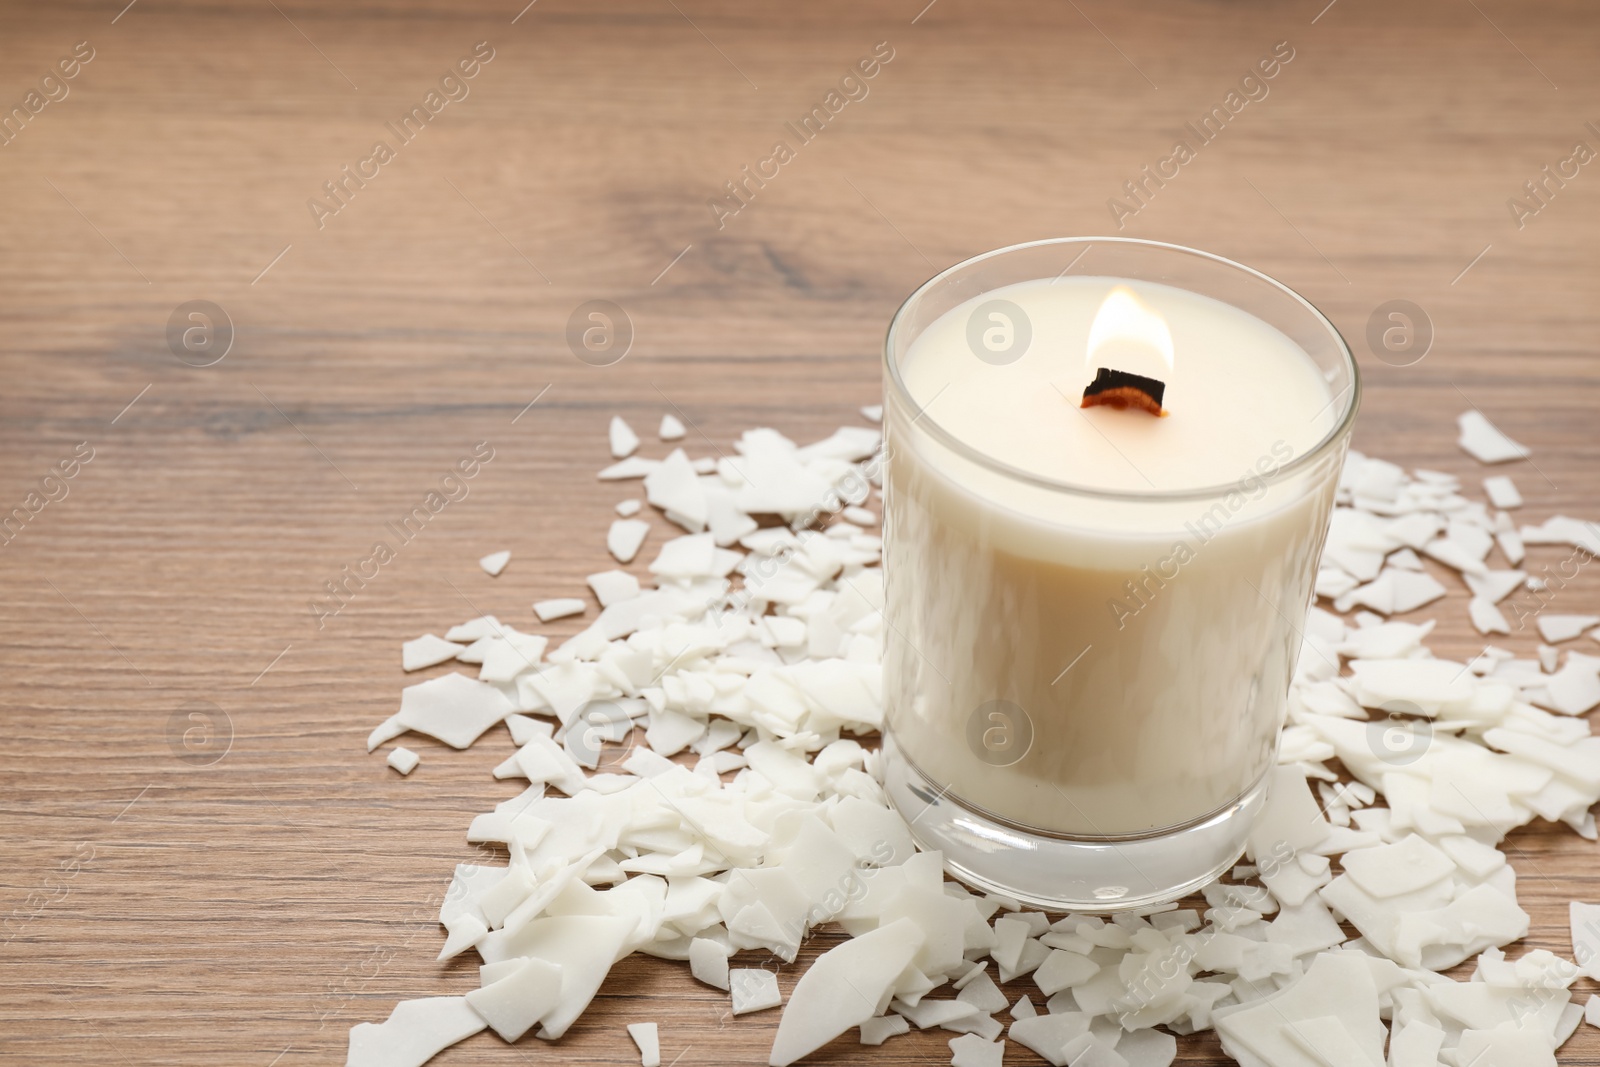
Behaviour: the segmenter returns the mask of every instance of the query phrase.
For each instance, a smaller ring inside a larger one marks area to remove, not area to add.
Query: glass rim
[[[932,438],[962,457],[1000,475],[1042,489],[1114,501],[1146,503],[1212,499],[1237,489],[1238,479],[1192,489],[1143,491],[1102,489],[1035,474],[979,451],[947,430],[911,397],[894,354],[894,344],[909,309],[931,288],[959,270],[1018,251],[1049,246],[1091,245],[1101,243],[1140,246],[1199,257],[1261,280],[1310,313],[1327,330],[1351,375],[1343,410],[1327,434],[1303,454],[1275,469],[1270,476],[1274,481],[1301,471],[1322,459],[1350,434],[1359,405],[1361,386],[1360,368],[1340,331],[1322,311],[1294,289],[1267,274],[1223,256],[1182,245],[1139,238],[1103,237],[1055,237],[1009,245],[962,260],[933,275],[911,292],[897,308],[886,330],[883,359],[894,397],[920,413],[917,420]]]

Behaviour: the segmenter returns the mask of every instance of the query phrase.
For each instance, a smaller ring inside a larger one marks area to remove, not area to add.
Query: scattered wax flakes
[[[485,1029],[488,1024],[468,1003],[465,997],[426,998],[398,1002],[384,1024],[358,1023],[350,1029],[347,1067],[420,1067],[441,1050]]]
[[[1345,942],[1346,935],[1321,900],[1313,896],[1300,906],[1280,908],[1278,915],[1265,927],[1265,935],[1268,942],[1284,946],[1296,956],[1331,949]]]
[[[687,748],[707,731],[705,723],[687,715],[664,708],[659,713],[652,710],[645,740],[652,750],[661,755],[670,757]]]
[[[1346,592],[1335,599],[1335,608],[1343,612],[1362,605],[1384,615],[1410,612],[1445,595],[1446,588],[1426,572],[1387,567],[1372,582]]]
[[[1406,547],[1393,552],[1388,556],[1386,561],[1390,566],[1401,569],[1415,571],[1421,571],[1425,569],[1421,559],[1412,548]]]
[[[1483,480],[1483,486],[1491,504],[1500,509],[1513,509],[1521,506],[1523,502],[1522,496],[1509,476],[1493,476]]]
[[[973,1017],[950,1021],[942,1025],[941,1029],[960,1034],[974,1036],[986,1042],[999,1041],[1004,1033],[1005,1024],[989,1015],[980,1014]]]
[[[860,408],[860,413],[868,420],[875,423],[881,423],[883,416],[883,406],[879,404],[877,405],[868,405]]]
[[[1091,1019],[1086,1013],[1075,1011],[1064,1011],[1012,1020],[1006,1036],[1035,1052],[1056,1067],[1068,1067],[1069,1062],[1064,1051],[1068,1043],[1087,1034]]]
[[[671,413],[663,414],[657,434],[662,441],[672,441],[682,439],[686,433],[686,429],[682,421]]]
[[[1349,851],[1342,856],[1341,863],[1346,874],[1366,893],[1376,898],[1385,899],[1420,890],[1455,872],[1456,866],[1449,856],[1417,834],[1409,834],[1396,843]]]
[[[1573,813],[1564,814],[1561,821],[1581,837],[1592,842],[1600,841],[1600,824],[1597,824],[1593,811],[1584,811],[1581,816],[1575,817]]]
[[[1589,522],[1562,515],[1549,518],[1539,527],[1522,526],[1518,534],[1525,543],[1531,545],[1564,544],[1586,549],[1592,554],[1600,555],[1600,523]]]
[[[1338,1017],[1326,1016],[1317,1018],[1300,1020],[1287,1030],[1287,1035],[1304,1052],[1326,1067],[1348,1067],[1355,1064],[1364,1067],[1384,1067],[1381,1058],[1373,1058],[1371,1050],[1362,1046],[1344,1027],[1343,1023]]]
[[[1467,890],[1443,908],[1402,914],[1395,930],[1395,946],[1392,956],[1403,965],[1438,970],[1449,968],[1492,946],[1506,944],[1525,936],[1529,931],[1530,917],[1505,893],[1488,882]]]
[[[1335,600],[1357,588],[1360,584],[1359,580],[1339,569],[1334,567],[1323,566],[1318,570],[1315,581],[1315,592],[1317,596]]]
[[[1519,534],[1513,531],[1499,531],[1495,535],[1496,542],[1509,563],[1514,567],[1519,566],[1526,557],[1525,546]]]
[[[733,491],[729,487],[718,485],[709,485],[707,489],[707,505],[708,513],[707,524],[718,547],[729,547],[739,542],[741,538],[757,530],[759,525],[756,520],[738,509]]]
[[[647,502],[664,511],[668,519],[696,534],[705,528],[708,512],[706,492],[693,465],[681,448],[674,450],[657,468],[644,478]]]
[[[613,604],[640,596],[641,588],[638,580],[633,575],[615,569],[589,575],[586,581],[603,609]]]
[[[1116,1054],[1126,1061],[1127,1067],[1170,1067],[1177,1055],[1177,1040],[1173,1035],[1152,1029],[1143,1029],[1124,1034],[1115,1047]]]
[[[1583,975],[1600,980],[1600,905],[1572,901],[1569,906],[1570,927],[1573,956]]]
[[[746,480],[738,489],[738,508],[748,514],[777,514],[793,518],[823,508],[833,487],[830,481],[804,462],[791,442],[772,432],[752,431],[745,434],[737,445],[742,455],[738,465]]]
[[[1593,709],[1600,701],[1600,670],[1592,660],[1570,656],[1566,665],[1545,680],[1544,690],[1548,699],[1535,703],[1544,703],[1551,709],[1566,715],[1581,715]]]
[[[668,541],[662,547],[656,558],[649,566],[650,572],[660,577],[671,578],[691,578],[712,576],[717,566],[716,556],[717,548],[713,536],[708,533],[681,536]]]
[[[584,600],[577,598],[556,598],[533,603],[533,610],[541,622],[548,622],[563,618],[581,614],[585,611],[587,606]]]
[[[1494,543],[1492,531],[1484,526],[1478,525],[1475,521],[1452,516],[1447,523],[1447,538],[1473,559],[1482,562],[1493,547]]]
[[[560,997],[557,1005],[540,1018],[540,1036],[552,1039],[561,1037],[588,1005],[615,960],[621,956],[629,938],[637,928],[637,919],[598,915],[569,914],[534,919],[515,932],[513,944],[517,955],[545,961],[559,966],[561,973]]]
[[[1323,556],[1323,566],[1332,565],[1360,580],[1367,581],[1377,577],[1387,553],[1409,542],[1397,540],[1386,531],[1375,516],[1349,507],[1335,508],[1330,521],[1330,528]],[[1438,524],[1431,524],[1424,537],[1431,537],[1438,529]]]
[[[498,576],[508,564],[511,554],[509,550],[502,550],[484,556],[479,561],[480,567],[491,576]]]
[[[507,628],[503,636],[487,639],[482,653],[479,677],[481,681],[493,683],[504,683],[512,681],[517,675],[536,667],[548,644],[548,638],[541,635],[524,634]]]
[[[536,958],[507,961],[513,964],[505,975],[466,994],[466,1002],[506,1042],[515,1042],[560,1003],[563,977],[561,966]]]
[[[994,925],[995,946],[989,955],[1003,968],[1014,971],[1018,966],[1023,947],[1028,938],[1030,930],[1028,924],[1022,920],[1008,917],[995,919]]]
[[[448,937],[437,958],[441,962],[452,958],[481,941],[489,929],[485,921],[477,914],[463,912],[440,918],[448,933]]]
[[[731,969],[729,976],[733,1016],[742,1015],[779,1006],[782,1002],[776,975],[772,972],[757,968]]]
[[[1541,613],[1537,617],[1536,622],[1541,635],[1547,643],[1554,644],[1573,639],[1579,636],[1586,630],[1600,622],[1600,616],[1593,615],[1554,614]]]
[[[1425,605],[1445,595],[1447,591],[1443,585],[1426,572],[1416,572],[1392,568],[1387,572],[1392,575],[1394,583],[1393,613],[1405,613]]]
[[[775,615],[762,618],[762,623],[770,635],[774,646],[780,648],[801,648],[807,644],[807,625],[804,619]]]
[[[404,671],[409,672],[437,665],[456,657],[466,646],[439,637],[430,633],[416,639],[402,643],[402,666]]]
[[[851,505],[842,510],[841,515],[846,521],[859,526],[868,527],[876,525],[878,521],[878,515],[867,508]]]
[[[960,988],[957,999],[975,1006],[978,1010],[987,1014],[992,1014],[1005,1010],[1009,1004],[1008,999],[980,965],[975,972],[976,976]]]
[[[1421,1019],[1408,1019],[1402,1023],[1397,1015],[1390,1042],[1390,1061],[1393,1067],[1438,1067],[1440,1050],[1447,1036],[1443,1029]]]
[[[446,639],[453,642],[472,642],[493,636],[498,636],[504,632],[502,624],[492,615],[486,615],[453,627],[446,633]]]
[[[627,1031],[640,1051],[641,1067],[660,1067],[660,1051],[658,1027],[654,1022],[627,1024]]]
[[[892,1037],[908,1033],[911,1028],[909,1021],[897,1013],[868,1019],[860,1025],[860,1045],[879,1046]]]
[[[1510,625],[1494,602],[1483,596],[1473,596],[1469,602],[1469,619],[1476,630],[1482,634],[1510,634]]]
[[[1531,450],[1511,439],[1496,427],[1480,412],[1475,409],[1458,415],[1459,438],[1457,443],[1460,447],[1482,463],[1490,464],[1526,458],[1531,454]]]
[[[603,469],[598,476],[600,480],[611,481],[644,478],[662,466],[662,461],[648,459],[635,455],[621,460]]]
[[[1086,955],[1054,948],[1047,958],[1033,973],[1032,978],[1046,998],[1064,989],[1082,985],[1100,972],[1101,967]]]
[[[611,453],[614,458],[620,460],[630,456],[639,447],[640,441],[639,437],[620,416],[612,416],[608,429],[609,444]]]
[[[1447,525],[1440,515],[1421,512],[1415,512],[1392,520],[1384,527],[1380,538],[1369,535],[1382,551],[1386,542],[1397,542],[1414,550],[1420,550],[1433,539]]]
[[[1474,674],[1481,676],[1492,674],[1502,663],[1516,659],[1514,654],[1509,651],[1493,645],[1486,645],[1480,654],[1469,661],[1469,665]]]
[[[1279,766],[1273,770],[1266,807],[1253,826],[1246,852],[1267,875],[1269,857],[1277,857],[1286,851],[1290,854],[1317,848],[1327,836],[1328,828],[1320,816],[1320,808],[1303,775],[1293,767]],[[1286,870],[1288,864],[1276,859],[1270,867]]]
[[[392,741],[411,727],[404,724],[396,714],[391,716],[374,727],[372,733],[366,735],[366,748],[369,752],[387,741]]]
[[[1395,701],[1416,707],[1421,714],[1432,717],[1447,709],[1461,709],[1469,705],[1475,693],[1475,684],[1466,666],[1449,660],[1427,659],[1357,660],[1350,664],[1355,681],[1352,694],[1364,707],[1381,709]]]
[[[412,750],[402,747],[397,747],[388,754],[387,765],[406,777],[413,771],[420,761],[420,756]]]
[[[1348,478],[1353,496],[1392,504],[1398,497],[1406,480],[1404,470],[1393,463],[1369,458],[1352,472]]]
[[[471,665],[480,665],[484,663],[490,650],[498,643],[504,641],[500,636],[478,638],[472,642],[456,657],[459,662]]]
[[[615,512],[620,516],[626,518],[631,517],[639,512],[642,506],[641,502],[636,498],[631,498],[619,502],[615,507]]]
[[[718,941],[697,937],[692,939],[688,952],[692,976],[700,982],[725,991],[729,989],[729,949]]]
[[[866,459],[879,449],[882,439],[881,430],[859,427],[840,427],[829,437],[795,450],[795,455],[808,465],[824,465],[827,460],[851,462]],[[781,436],[773,433],[772,437],[782,440]],[[859,499],[866,499],[864,489]]]
[[[1408,658],[1422,649],[1422,642],[1434,628],[1434,621],[1422,623],[1388,622],[1359,627],[1346,631],[1341,627],[1342,636],[1333,643],[1339,654],[1349,659],[1393,659]],[[1328,714],[1337,713],[1327,709],[1327,699],[1313,701],[1313,696],[1321,694],[1339,698],[1351,709],[1346,715],[1359,717],[1358,707],[1335,681],[1309,682],[1303,688],[1309,706],[1320,713]]]
[[[1557,1062],[1547,1036],[1515,1022],[1508,1022],[1489,1030],[1466,1029],[1462,1033],[1456,1052],[1458,1062],[1476,1067],[1556,1067]]]
[[[1372,969],[1360,953],[1332,952],[1316,956],[1303,976],[1285,988],[1254,1001],[1214,1010],[1215,1027],[1226,1052],[1248,1063],[1247,1057],[1279,1067],[1325,1067],[1295,1038],[1302,1025],[1315,1020],[1333,1018],[1335,1026],[1316,1025],[1318,1033],[1339,1031],[1353,1046],[1352,1058],[1339,1061],[1338,1067],[1382,1067],[1385,1030],[1379,1015],[1379,996]]]
[[[439,921],[448,927],[454,917],[471,914],[486,924],[486,920],[478,904],[479,898],[510,873],[508,868],[465,864],[458,864],[440,906]]]
[[[578,764],[569,750],[556,742],[553,738],[535,734],[512,758],[521,774],[535,784],[551,784],[572,796],[583,789],[584,777]]]
[[[948,1043],[952,1052],[951,1067],[1002,1067],[1005,1047],[1003,1041],[989,1041],[976,1034],[969,1033],[952,1039]]]
[[[629,563],[634,559],[650,530],[649,523],[641,520],[627,519],[618,519],[611,524],[607,538],[607,548],[620,563]]]
[[[1439,538],[1424,545],[1421,550],[1426,555],[1453,568],[1464,575],[1484,575],[1488,570],[1481,560],[1473,552],[1457,541],[1449,538]]]
[[[769,972],[728,971],[733,950],[763,948],[792,962],[810,928],[834,918],[851,936],[803,976],[778,1028],[793,1048],[818,1047],[855,1024],[869,1045],[919,1025],[959,1032],[953,1055],[990,1067],[1006,1004],[983,959],[994,958],[1002,983],[1030,973],[1048,1001],[1042,1016],[1025,997],[1011,1007],[1012,1037],[1063,1066],[1170,1067],[1179,1034],[1217,1027],[1245,1065],[1371,1066],[1392,1014],[1395,1067],[1434,1067],[1469,1039],[1499,1058],[1508,1002],[1519,995],[1535,1005],[1530,1053],[1562,1042],[1582,1015],[1551,998],[1574,969],[1545,952],[1508,962],[1496,950],[1528,932],[1509,864],[1492,842],[1535,817],[1561,821],[1592,840],[1600,836],[1589,808],[1600,796],[1600,741],[1574,713],[1600,699],[1600,657],[1529,660],[1490,646],[1466,665],[1433,659],[1424,642],[1434,625],[1384,621],[1443,592],[1416,553],[1444,560],[1491,610],[1527,578],[1483,562],[1518,537],[1507,514],[1463,498],[1457,478],[1351,455],[1342,476],[1319,593],[1361,593],[1353,620],[1312,608],[1267,805],[1248,842],[1252,863],[1205,890],[1207,909],[1059,920],[945,881],[938,853],[917,853],[904,820],[885,803],[878,754],[839,734],[874,730],[882,716],[881,540],[846,520],[817,533],[806,526],[869,500],[876,475],[851,465],[878,447],[878,431],[847,428],[803,449],[771,429],[748,432],[721,464],[679,458],[653,485],[669,520],[689,531],[658,554],[652,589],[619,570],[591,576],[601,618],[542,661],[545,640],[482,618],[448,632],[497,699],[519,750],[494,771],[531,786],[473,821],[467,839],[509,846],[508,867],[460,865],[440,910],[447,959],[476,947],[485,1002],[531,960],[560,970],[555,1001],[503,1000],[524,1015],[497,1021],[557,1038],[587,1005],[615,960],[636,951],[688,962],[695,979],[731,991],[736,1007],[780,1002]],[[834,969],[857,981],[873,936],[899,944],[907,964],[876,950],[876,983],[844,1011]],[[1527,531],[1534,544],[1600,545],[1600,526],[1560,516]],[[1429,973],[1481,954],[1475,982],[1457,983]],[[613,476],[648,476],[668,465],[630,455]],[[746,509],[759,503],[796,525],[759,528]],[[1406,731],[1418,718],[1381,719],[1396,708],[1434,719],[1432,734]],[[374,747],[409,728],[398,714],[372,732]],[[750,488],[771,473],[803,474],[798,486]],[[688,747],[700,758],[694,771],[665,757]],[[1345,783],[1324,764],[1337,758],[1359,780]],[[1347,945],[1342,919],[1363,935]]]
[[[1536,651],[1542,670],[1547,673],[1553,673],[1557,668],[1561,651],[1552,646],[1541,644]]]
[[[1480,597],[1495,605],[1523,585],[1527,575],[1518,569],[1507,571],[1489,571],[1481,575],[1464,575],[1466,583],[1475,596]]]
[[[534,877],[522,867],[515,867],[503,878],[478,897],[477,906],[487,921],[487,925],[493,929],[502,928],[508,915],[527,899],[534,889]]]
[[[1494,947],[1484,951],[1479,958],[1476,979],[1500,989],[1552,991],[1565,991],[1582,974],[1579,968],[1547,950],[1537,949],[1528,952],[1515,961],[1507,960],[1503,952]]]
[[[845,942],[820,955],[802,975],[784,1009],[768,1061],[774,1067],[786,1067],[876,1015],[880,1001],[892,993],[898,979],[924,945],[924,932],[911,918],[902,918]],[[772,977],[771,1002],[777,1003],[776,980],[767,971],[750,972]],[[738,984],[734,981],[735,1014],[740,1014]]]
[[[1009,982],[1017,978],[1033,973],[1049,956],[1051,949],[1038,940],[1030,938],[1024,941],[1017,965],[1013,968],[1000,968],[999,979],[1003,982]]]
[[[982,960],[975,960],[964,964],[956,973],[957,977],[951,982],[952,988],[959,992],[975,981],[987,975],[987,964]],[[941,888],[946,894],[959,899],[965,899],[953,889],[945,888],[952,883],[946,883]],[[965,888],[961,887],[961,893],[966,894]]]
[[[451,673],[403,689],[400,711],[394,718],[408,730],[430,735],[458,749],[466,749],[486,730],[516,710],[503,693],[493,686],[458,673]]]

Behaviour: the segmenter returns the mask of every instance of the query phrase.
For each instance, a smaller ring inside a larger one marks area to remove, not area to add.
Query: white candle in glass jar
[[[1315,362],[1284,333],[1243,310],[1182,288],[1117,278],[1077,277],[1012,284],[985,292],[926,325],[899,365],[910,402],[889,405],[890,460],[886,496],[888,615],[897,625],[886,652],[887,691],[908,696],[888,712],[897,747],[921,773],[973,808],[1006,822],[1064,835],[1097,836],[1154,832],[1200,820],[1243,796],[1269,769],[1334,484],[1284,486],[1273,474],[1325,441],[1342,413]],[[1079,404],[1099,365],[1163,380],[1165,416]],[[1106,300],[1120,286],[1135,299]]]

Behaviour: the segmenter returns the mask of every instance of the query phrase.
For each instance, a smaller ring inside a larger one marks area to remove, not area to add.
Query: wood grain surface
[[[463,843],[468,819],[509,794],[488,772],[511,747],[501,730],[460,754],[420,738],[421,768],[402,780],[363,741],[398,702],[400,641],[486,611],[532,629],[531,600],[581,592],[583,575],[607,566],[602,535],[625,488],[596,481],[611,413],[647,430],[668,410],[690,422],[690,453],[706,456],[757,424],[803,438],[824,435],[878,397],[878,344],[897,302],[934,270],[989,248],[1050,235],[1117,232],[1108,203],[1283,40],[1294,56],[1120,231],[1212,249],[1282,278],[1328,312],[1359,352],[1368,383],[1357,448],[1478,481],[1485,472],[1453,445],[1455,414],[1474,404],[1536,453],[1510,470],[1529,500],[1521,517],[1599,516],[1600,168],[1581,167],[1516,219],[1507,201],[1600,134],[1599,10],[1581,0],[1341,0],[992,2],[755,4],[699,0],[390,2],[99,0],[0,7],[0,104],[53,94],[0,152],[0,512],[46,500],[0,544],[0,917],[0,1063],[341,1064],[349,1025],[386,1016],[396,999],[464,991],[476,982],[466,959],[438,966],[436,906],[453,864],[485,853]],[[724,997],[664,962],[634,957],[616,967],[592,1009],[559,1045],[478,1036],[442,1055],[440,1064],[637,1064],[624,1022],[659,1021],[665,1063],[764,1063],[778,1013],[729,1019]],[[1594,844],[1541,825],[1509,839],[1535,945],[1567,954],[1566,901],[1600,901]],[[494,459],[335,616],[319,620],[310,605],[481,441]],[[632,325],[626,359],[595,367],[568,348],[568,317],[587,300],[615,301]],[[234,334],[221,362],[191,367],[168,344],[169,319],[194,299],[221,306]],[[883,41],[894,56],[809,144],[786,132]],[[1377,358],[1366,339],[1374,309],[1396,299],[1423,309],[1432,344]],[[494,55],[409,143],[388,130],[481,41]],[[946,1063],[948,1034],[932,1031],[868,1051],[841,1041],[815,1062]],[[394,154],[322,224],[306,204],[382,139]],[[1432,647],[1459,658],[1478,651],[1457,580],[1450,576]],[[735,215],[707,207],[782,139],[798,147]],[[1553,611],[1600,609],[1600,574],[1583,571]],[[1584,1027],[1561,1055],[1563,1064],[1600,1064],[1600,1031]],[[1182,1041],[1182,1064],[1226,1062],[1208,1035]],[[39,82],[85,40],[94,53],[70,81]],[[514,559],[497,580],[474,561],[504,547]],[[1537,642],[1526,630],[1501,642],[1527,656]],[[787,992],[823,938],[779,978]],[[52,477],[84,442],[93,459]],[[1039,1062],[1012,1044],[1007,1064]]]

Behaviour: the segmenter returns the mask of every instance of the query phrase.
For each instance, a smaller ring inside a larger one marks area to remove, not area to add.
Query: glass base
[[[1108,913],[1146,908],[1173,901],[1210,883],[1235,864],[1244,851],[1249,832],[1266,799],[1268,776],[1264,776],[1236,802],[1196,822],[1150,835],[1091,838],[1050,835],[999,820],[968,807],[919,772],[895,746],[891,730],[883,738],[884,787],[891,802],[909,824],[913,836],[923,849],[941,851],[947,872],[973,889],[1001,894],[1048,911]]]

